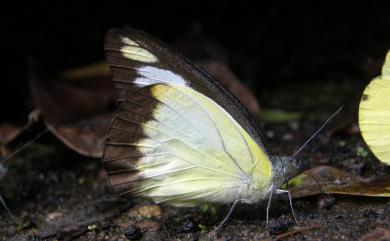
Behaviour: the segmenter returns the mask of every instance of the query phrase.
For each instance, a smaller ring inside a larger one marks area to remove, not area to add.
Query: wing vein
[[[219,129],[216,124],[207,111],[204,110],[198,102],[194,100],[191,96],[185,94],[179,90],[172,86],[169,86],[179,92],[185,96],[195,104],[206,116],[214,127],[219,137],[223,149],[227,154],[231,160],[244,175],[245,173],[245,172],[238,163],[236,159],[226,150],[226,146],[223,139]],[[176,101],[173,97],[165,93],[162,93],[165,95],[169,97],[173,100],[180,105],[180,103]],[[197,130],[199,134],[200,133],[201,134],[199,130]]]

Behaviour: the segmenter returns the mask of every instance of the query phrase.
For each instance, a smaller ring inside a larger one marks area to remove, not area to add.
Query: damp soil
[[[208,208],[178,208],[165,205],[155,205],[150,201],[141,199],[123,200],[109,194],[100,160],[83,157],[73,153],[48,136],[17,155],[13,160],[5,176],[1,181],[1,194],[15,217],[11,218],[2,208],[0,219],[0,240],[205,240],[209,232],[221,221],[228,210],[227,206],[207,206]],[[389,169],[380,164],[367,149],[356,128],[358,99],[363,87],[347,80],[343,82],[320,82],[281,87],[260,91],[257,95],[263,107],[282,109],[301,113],[301,119],[275,123],[261,123],[267,142],[267,146],[274,155],[290,155],[343,103],[345,108],[302,152],[299,157],[303,170],[320,165],[330,165],[367,178],[385,177],[389,173]],[[315,227],[283,239],[284,240],[357,240],[378,227],[390,229],[390,207],[388,198],[376,198],[341,195],[317,195],[293,200],[294,209],[301,228]],[[297,225],[294,221],[286,198],[282,195],[272,200],[268,231],[266,227],[265,202],[254,205],[239,205],[223,228],[219,231],[216,240],[263,240],[296,229]],[[367,155],[358,155],[357,150],[360,146],[367,151]]]

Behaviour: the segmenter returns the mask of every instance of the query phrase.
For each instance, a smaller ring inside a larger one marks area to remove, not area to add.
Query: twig
[[[274,241],[280,240],[289,236],[291,236],[300,233],[308,231],[313,229],[317,229],[323,226],[319,225],[318,223],[317,225],[307,226],[308,227],[303,227],[290,231],[287,232],[279,235],[275,237]]]

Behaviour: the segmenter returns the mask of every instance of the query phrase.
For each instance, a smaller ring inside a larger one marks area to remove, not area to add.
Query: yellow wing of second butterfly
[[[272,177],[272,165],[265,153],[232,117],[211,99],[190,88],[178,85],[157,84],[142,89],[129,97],[122,105],[112,124],[109,134],[115,142],[107,142],[105,164],[112,166],[119,165],[118,173],[110,167],[109,177],[110,183],[119,194],[124,195],[132,194],[151,198],[158,202],[166,202],[178,206],[192,206],[205,202],[229,203],[241,198],[250,200],[254,202],[264,198],[270,188]],[[127,165],[129,169],[122,169]]]
[[[382,69],[382,76],[373,79],[364,91],[362,99],[360,103],[359,112],[359,124],[363,138],[372,151],[378,159],[388,165],[390,165],[390,51],[389,51],[386,58],[385,63]]]

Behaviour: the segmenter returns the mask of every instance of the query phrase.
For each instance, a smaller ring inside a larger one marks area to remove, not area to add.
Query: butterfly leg
[[[11,212],[8,208],[4,200],[0,194],[0,204],[4,207],[8,214],[11,218],[14,218],[13,214]]]
[[[209,237],[212,236],[214,236],[223,226],[229,218],[234,210],[234,209],[239,202],[244,202],[242,203],[249,202],[249,200],[245,199],[237,199],[233,204],[230,209],[226,216],[225,217],[221,222],[209,235]]]
[[[269,216],[269,212],[271,204],[272,197],[274,190],[273,185],[272,185],[269,191],[269,195],[266,211],[266,230],[268,230]]]
[[[277,194],[286,193],[287,193],[289,201],[290,206],[292,213],[294,219],[296,224],[299,226],[299,222],[297,220],[294,209],[292,203],[292,198],[290,192],[288,190],[284,190],[278,189],[276,191]]]

